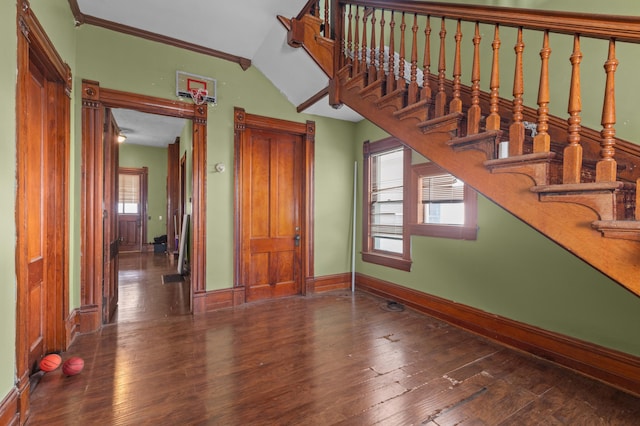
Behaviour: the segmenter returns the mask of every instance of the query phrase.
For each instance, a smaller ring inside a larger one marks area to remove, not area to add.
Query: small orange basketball
[[[49,354],[42,358],[39,365],[40,369],[45,372],[50,372],[56,370],[60,365],[63,359],[57,354]]]
[[[79,357],[75,356],[70,358],[63,363],[62,370],[65,375],[70,376],[77,375],[83,370],[84,366],[84,360]]]

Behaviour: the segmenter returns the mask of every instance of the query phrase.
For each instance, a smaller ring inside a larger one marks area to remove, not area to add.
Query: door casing
[[[313,286],[314,268],[313,235],[314,187],[313,183],[314,167],[315,122],[311,121],[301,123],[277,119],[246,113],[243,108],[235,107],[234,112],[234,179],[235,183],[234,224],[234,304],[244,303],[246,299],[246,287],[247,279],[244,266],[248,260],[242,257],[241,240],[243,233],[241,211],[243,203],[243,172],[242,168],[243,148],[243,142],[247,137],[246,128],[261,130],[278,131],[302,136],[302,157],[303,161],[301,201],[301,237],[300,244],[301,248],[300,271],[302,279],[301,293],[305,295],[312,292]]]
[[[102,326],[102,317],[101,313],[103,306],[102,282],[105,272],[102,267],[103,249],[103,210],[102,205],[104,198],[102,183],[105,176],[103,150],[100,143],[103,129],[104,108],[124,108],[154,114],[190,119],[193,126],[192,219],[191,245],[192,249],[191,266],[191,293],[193,313],[205,312],[206,282],[205,278],[206,244],[206,150],[207,128],[207,105],[200,105],[104,88],[97,81],[83,80],[82,87],[82,164],[83,176],[81,190],[81,207],[85,213],[81,218],[81,241],[83,248],[83,255],[80,262],[81,276],[81,306],[79,310],[80,332],[89,332],[97,330]]]
[[[46,256],[43,273],[49,283],[46,288],[47,302],[43,320],[47,323],[43,334],[45,351],[50,352],[66,350],[70,340],[68,296],[69,216],[70,101],[72,81],[70,68],[61,58],[31,9],[27,1],[19,1],[17,7],[17,78],[16,115],[17,186],[16,197],[16,323],[16,386],[18,397],[18,411],[21,425],[29,415],[30,382],[29,377],[32,367],[29,361],[29,335],[27,327],[30,311],[27,253],[29,241],[28,229],[25,219],[26,200],[24,196],[26,189],[26,165],[30,155],[26,152],[28,132],[29,101],[26,89],[30,73],[30,63],[38,63],[44,78],[47,101],[43,106],[47,128],[43,136],[49,169],[44,171],[46,178],[45,234],[44,249]]]

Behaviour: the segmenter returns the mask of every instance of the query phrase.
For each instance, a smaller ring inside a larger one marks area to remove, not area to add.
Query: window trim
[[[408,226],[410,235],[467,240],[477,240],[477,192],[470,187],[465,182],[464,189],[465,219],[465,225],[459,225],[425,224],[419,222],[421,203],[419,196],[419,180],[424,177],[448,172],[432,162],[423,163],[411,165],[410,190],[408,205],[412,207],[409,209]]]
[[[411,149],[406,146],[397,138],[391,137],[374,142],[366,141],[363,144],[363,205],[362,212],[362,261],[410,272],[412,263],[410,256],[410,238],[408,216],[409,212],[407,200],[410,195],[409,191],[411,175]],[[399,148],[403,148],[403,253],[396,253],[373,249],[373,239],[371,235],[371,185],[372,181],[370,156]]]

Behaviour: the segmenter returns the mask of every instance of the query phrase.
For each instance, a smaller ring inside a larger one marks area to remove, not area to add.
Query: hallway
[[[190,313],[189,306],[189,276],[184,277],[182,281],[163,284],[162,276],[166,274],[177,274],[176,262],[170,254],[148,252],[146,253],[119,253],[119,302],[112,323],[153,320],[173,316],[186,315]]]
[[[123,304],[118,323],[103,327],[101,332],[79,336],[64,357],[78,355],[85,359],[85,369],[79,376],[64,377],[59,369],[45,375],[33,395],[29,425],[368,425],[376,423],[386,425],[424,424],[429,425],[477,424],[496,425],[632,425],[640,418],[640,399],[548,363],[508,349],[414,311],[391,309],[387,302],[364,293],[342,291],[247,304],[194,317],[173,303],[161,310],[159,300],[176,300],[187,295],[174,284],[162,284],[160,276],[173,269],[154,254],[140,258],[149,276],[134,284],[135,260],[123,258],[121,300]]]

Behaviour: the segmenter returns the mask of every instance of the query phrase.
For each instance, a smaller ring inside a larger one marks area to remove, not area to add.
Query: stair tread
[[[563,192],[565,193],[589,191],[605,191],[609,190],[611,191],[623,188],[628,185],[624,182],[617,181],[615,182],[593,182],[570,184],[539,185],[531,188],[531,192],[542,193],[559,193]]]
[[[548,161],[554,159],[557,154],[551,151],[546,151],[548,152],[533,153],[514,156],[503,158],[487,160],[483,164],[488,167],[499,166],[506,166],[515,165],[523,163],[527,163],[544,161]]]

